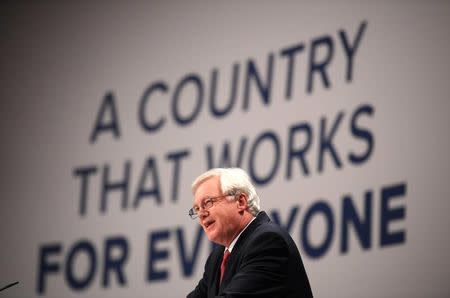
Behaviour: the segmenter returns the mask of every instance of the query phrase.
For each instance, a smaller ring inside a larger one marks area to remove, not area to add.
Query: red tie
[[[224,253],[220,269],[221,270],[220,281],[221,283],[224,275],[224,274],[228,261],[229,257],[231,253],[230,253],[227,248]]]

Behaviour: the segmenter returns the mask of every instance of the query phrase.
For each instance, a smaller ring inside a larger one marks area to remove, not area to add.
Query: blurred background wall
[[[315,2],[297,1],[178,1],[55,3],[5,3],[1,10],[1,105],[0,113],[1,151],[0,228],[1,232],[0,287],[19,280],[19,284],[2,292],[8,297],[184,297],[199,281],[211,245],[187,212],[192,204],[190,184],[197,175],[214,166],[240,166],[249,172],[258,189],[263,207],[276,222],[288,229],[300,249],[315,297],[449,297],[449,200],[449,96],[450,4],[445,1],[362,1]]]

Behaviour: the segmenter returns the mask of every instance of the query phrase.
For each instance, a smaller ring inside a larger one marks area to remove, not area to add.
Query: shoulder
[[[253,228],[249,230],[251,230],[250,234],[254,237],[259,237],[262,235],[276,237],[290,237],[287,231],[282,228],[277,224],[271,220],[267,214],[263,211],[255,218],[255,219],[253,223],[252,221],[252,225],[254,224]]]
[[[290,236],[288,232],[283,229],[278,225],[275,223],[271,221],[267,222],[265,222],[256,227],[252,234],[250,236],[253,240],[254,241],[261,240],[265,238],[272,239],[282,239],[286,241],[286,240],[290,238]]]
[[[264,246],[277,247],[282,248],[291,252],[298,251],[297,246],[288,232],[273,221],[270,220],[259,223],[255,228],[249,236],[246,242],[247,249],[257,246]]]
[[[271,220],[265,212],[261,211],[254,220],[243,233],[236,244],[235,249],[240,254],[245,255],[252,252],[259,252],[274,249],[279,250],[285,253],[294,253],[297,249],[296,245],[287,231]]]
[[[287,236],[281,228],[277,225],[270,221],[266,221],[268,222],[259,223],[250,230],[241,242],[242,250],[245,251],[257,250],[264,247],[271,246],[287,246]]]

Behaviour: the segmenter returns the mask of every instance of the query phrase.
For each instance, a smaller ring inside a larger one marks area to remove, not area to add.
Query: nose
[[[206,210],[202,208],[200,208],[198,212],[198,217],[201,221],[202,220],[208,216],[209,214],[210,213]]]

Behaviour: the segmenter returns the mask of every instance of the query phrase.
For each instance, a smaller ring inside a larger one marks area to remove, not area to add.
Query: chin
[[[220,239],[217,239],[216,235],[213,234],[215,233],[206,233],[207,237],[209,240],[210,241],[215,243],[218,244],[222,245],[222,243],[218,240]]]
[[[210,233],[206,233],[208,239],[213,242],[217,243],[216,238],[215,236],[214,238],[214,235]]]

